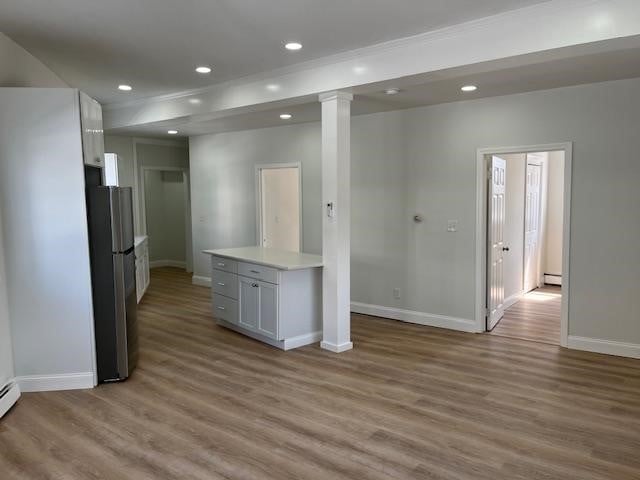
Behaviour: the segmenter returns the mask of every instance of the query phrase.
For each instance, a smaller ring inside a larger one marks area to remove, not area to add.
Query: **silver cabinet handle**
[[[256,283],[254,283],[253,282],[252,287],[257,288],[260,286]]]
[[[225,286],[227,284],[220,282],[218,282],[217,285],[221,286]]]
[[[225,265],[225,263],[218,263],[217,266],[222,267],[226,266]]]
[[[222,306],[218,306],[217,309],[221,310],[225,310],[225,307]]]
[[[250,272],[255,274],[259,274],[262,272],[255,270],[250,270]]]

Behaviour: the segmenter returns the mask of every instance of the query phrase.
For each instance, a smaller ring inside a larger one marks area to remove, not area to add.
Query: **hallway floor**
[[[561,288],[554,286],[544,286],[528,293],[519,301],[506,310],[503,318],[490,333],[492,335],[532,341],[556,345],[560,345]]]

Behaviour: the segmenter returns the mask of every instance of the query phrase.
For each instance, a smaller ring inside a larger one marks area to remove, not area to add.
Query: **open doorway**
[[[498,150],[481,154],[486,168],[486,243],[485,259],[486,271],[485,323],[481,329],[496,335],[554,344],[566,345],[568,333],[568,313],[566,297],[568,286],[568,237],[569,225],[567,208],[570,183],[570,145],[563,148],[536,151]]]
[[[142,199],[143,223],[146,233],[149,238],[149,258],[150,268],[167,267],[174,267],[189,270],[189,248],[190,240],[189,215],[189,198],[188,175],[186,170],[178,168],[160,167],[143,167],[141,187]]]
[[[257,207],[257,219],[258,245],[268,248],[297,252],[302,251],[302,211],[301,168],[299,162],[289,164],[260,165],[256,167]]]

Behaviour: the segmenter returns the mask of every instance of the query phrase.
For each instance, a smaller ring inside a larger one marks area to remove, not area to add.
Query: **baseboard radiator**
[[[544,276],[544,282],[546,285],[550,285],[561,286],[562,284],[562,275],[557,274],[545,273]]]
[[[4,416],[11,408],[16,402],[20,396],[20,390],[18,386],[15,382],[10,382],[4,386],[0,390],[0,418]]]

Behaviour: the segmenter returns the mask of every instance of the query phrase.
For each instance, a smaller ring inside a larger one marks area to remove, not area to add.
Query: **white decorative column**
[[[345,92],[330,92],[318,96],[322,106],[322,189],[323,211],[323,339],[321,343],[322,348],[338,353],[354,348],[350,336],[350,123],[351,119],[350,107],[353,96]]]

